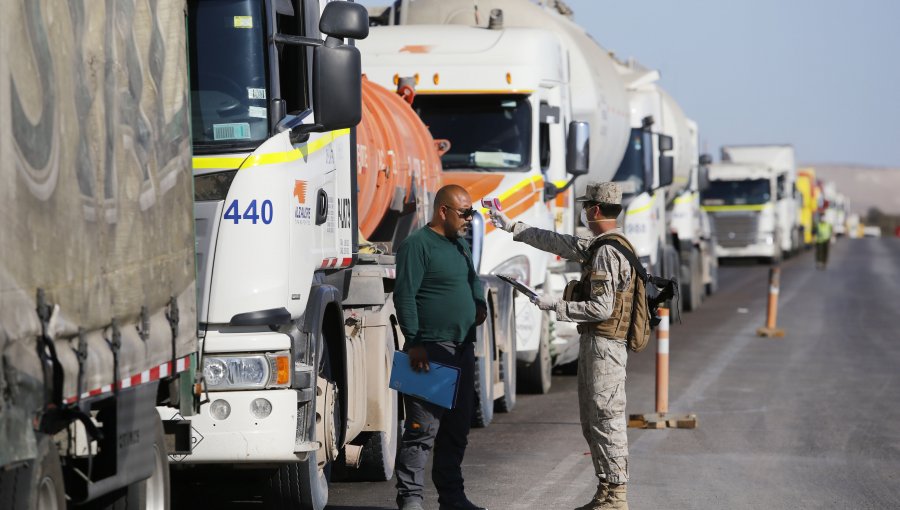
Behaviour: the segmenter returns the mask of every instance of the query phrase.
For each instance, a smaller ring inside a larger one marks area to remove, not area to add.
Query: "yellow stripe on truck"
[[[757,205],[732,205],[710,206],[702,206],[702,209],[708,212],[735,211],[760,211],[764,209],[767,204],[761,204]]]
[[[260,166],[290,162],[306,157],[326,147],[337,139],[350,133],[349,128],[330,132],[314,140],[289,151],[276,152],[249,156],[250,157],[213,157],[199,156],[193,158],[193,169],[231,169],[238,168],[242,170]]]
[[[539,201],[538,196],[543,188],[544,182],[543,176],[539,175],[535,175],[521,181],[499,196],[503,210],[511,220],[519,216],[530,208],[530,206]],[[493,223],[488,223],[486,227],[486,233],[491,233],[494,229]],[[516,197],[515,201],[511,203],[507,203],[511,197],[512,197],[525,190],[521,197]],[[482,208],[481,213],[487,216],[487,208]],[[530,186],[530,190],[525,189]]]

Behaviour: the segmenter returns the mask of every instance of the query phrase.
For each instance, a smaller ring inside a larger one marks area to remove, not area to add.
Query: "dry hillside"
[[[835,182],[838,190],[850,199],[852,211],[864,217],[870,207],[876,207],[886,214],[900,215],[900,168],[885,168],[863,167],[844,165],[808,164],[799,167],[815,167],[817,177],[822,180]]]

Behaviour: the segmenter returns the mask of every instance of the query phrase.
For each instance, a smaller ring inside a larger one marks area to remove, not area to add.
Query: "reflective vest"
[[[831,238],[832,234],[832,227],[830,223],[824,221],[820,221],[817,226],[817,242],[820,243],[829,242]]]

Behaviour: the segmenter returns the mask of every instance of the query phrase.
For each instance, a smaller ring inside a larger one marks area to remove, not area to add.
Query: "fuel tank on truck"
[[[589,181],[611,180],[617,169],[625,152],[630,133],[628,100],[623,82],[615,69],[614,58],[571,19],[571,11],[561,7],[556,8],[539,5],[527,0],[481,0],[477,2],[477,13],[471,0],[403,0],[395,5],[398,10],[393,19],[400,24],[457,24],[487,27],[491,10],[502,9],[502,27],[532,27],[543,28],[556,34],[567,49],[573,118],[590,124],[590,171],[586,177],[576,180],[576,194],[581,195]]]
[[[401,87],[403,97],[362,77],[362,119],[357,128],[357,159],[359,227],[363,237],[371,241],[400,241],[414,229],[424,225],[430,218],[434,195],[441,185],[441,165],[438,144],[410,106],[413,90],[408,87]]]

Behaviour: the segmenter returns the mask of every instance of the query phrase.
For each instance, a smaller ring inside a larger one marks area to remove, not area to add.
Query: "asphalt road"
[[[670,414],[695,413],[699,419],[698,429],[629,430],[631,479],[628,498],[631,509],[811,508],[883,509],[900,508],[900,331],[900,240],[894,239],[841,240],[833,248],[829,269],[817,272],[810,252],[783,263],[778,326],[788,333],[781,339],[759,338],[754,331],[764,323],[767,293],[767,267],[745,263],[721,268],[721,291],[671,330]],[[492,509],[562,509],[584,504],[596,488],[591,463],[578,421],[575,377],[558,375],[548,396],[521,395],[512,414],[497,415],[489,428],[472,431],[463,470],[470,499]],[[330,510],[395,508],[393,481],[381,483],[331,484]],[[643,353],[633,354],[628,364],[628,413],[654,412],[655,342]],[[430,482],[426,508],[438,508]]]

